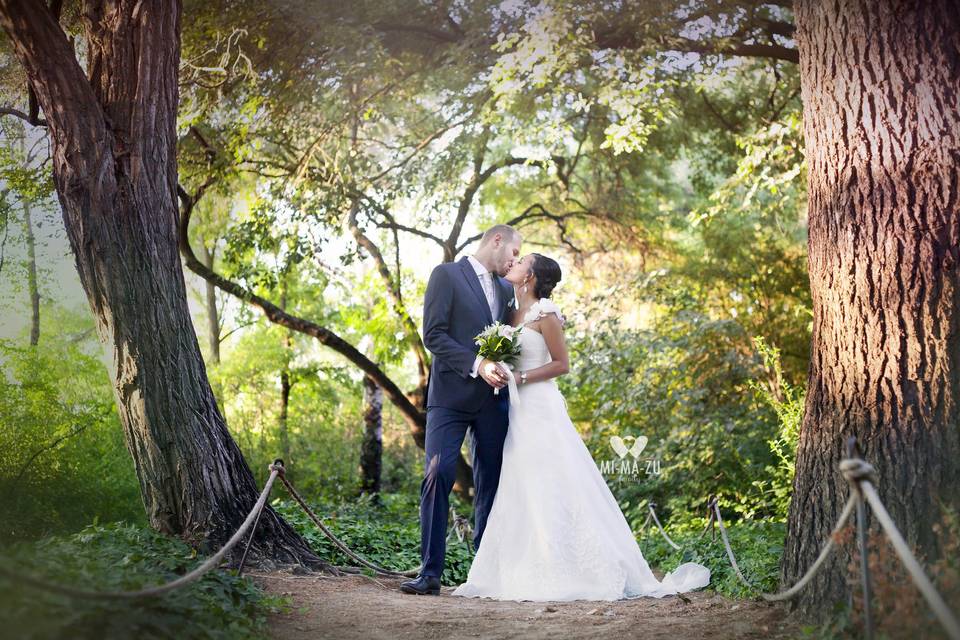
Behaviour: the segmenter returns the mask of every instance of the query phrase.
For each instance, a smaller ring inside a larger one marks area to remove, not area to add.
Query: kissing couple
[[[649,567],[624,516],[568,414],[556,379],[570,370],[564,334],[564,317],[551,296],[562,275],[557,261],[534,252],[521,256],[522,237],[513,227],[498,224],[485,231],[475,254],[433,269],[424,298],[423,341],[433,356],[427,395],[426,456],[420,504],[422,566],[418,578],[402,583],[401,592],[438,595],[445,557],[449,499],[465,434],[470,430],[474,485],[474,559],[466,582],[454,590],[452,595],[528,601],[608,600],[645,596],[660,597],[703,587],[709,583],[709,569],[688,561],[659,581]],[[514,373],[517,398],[506,388],[510,375],[503,364],[478,356],[475,337],[495,320],[517,328],[521,351]]]

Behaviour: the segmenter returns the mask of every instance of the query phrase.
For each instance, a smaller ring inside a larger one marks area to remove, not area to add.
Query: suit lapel
[[[493,320],[491,316],[490,309],[486,296],[483,291],[477,274],[467,257],[463,257],[459,262],[463,274],[469,287],[473,290],[481,304],[488,324],[492,324]]]

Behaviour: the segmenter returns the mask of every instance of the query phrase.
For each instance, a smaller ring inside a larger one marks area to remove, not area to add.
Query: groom
[[[474,487],[474,549],[478,548],[499,482],[504,441],[507,429],[509,405],[506,376],[497,364],[477,355],[474,337],[494,321],[506,321],[513,296],[512,286],[502,278],[518,258],[522,239],[517,231],[506,225],[497,225],[484,232],[477,252],[454,263],[440,264],[431,273],[424,300],[424,343],[433,355],[427,397],[426,453],[425,474],[421,486],[420,514],[422,569],[417,579],[402,583],[400,591],[413,594],[439,594],[445,556],[449,494],[454,483],[461,447],[468,428],[471,432]]]

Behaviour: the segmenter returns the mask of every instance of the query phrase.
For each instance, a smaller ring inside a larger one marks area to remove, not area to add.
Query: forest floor
[[[253,575],[268,592],[289,598],[291,611],[272,616],[268,624],[274,639],[398,639],[435,640],[451,638],[554,638],[641,637],[646,640],[729,639],[793,639],[800,636],[798,624],[787,619],[787,606],[744,600],[736,601],[708,592],[687,593],[688,603],[674,596],[613,602],[585,602],[537,603],[458,598],[451,596],[452,587],[444,587],[440,596],[412,596],[397,591],[400,580],[359,576],[333,577],[316,574],[298,575],[282,572]]]

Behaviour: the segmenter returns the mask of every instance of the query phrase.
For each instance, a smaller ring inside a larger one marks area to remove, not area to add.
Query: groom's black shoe
[[[425,576],[421,575],[415,579],[401,583],[400,590],[405,593],[420,595],[439,595],[440,591],[440,582],[438,578],[433,576]]]

